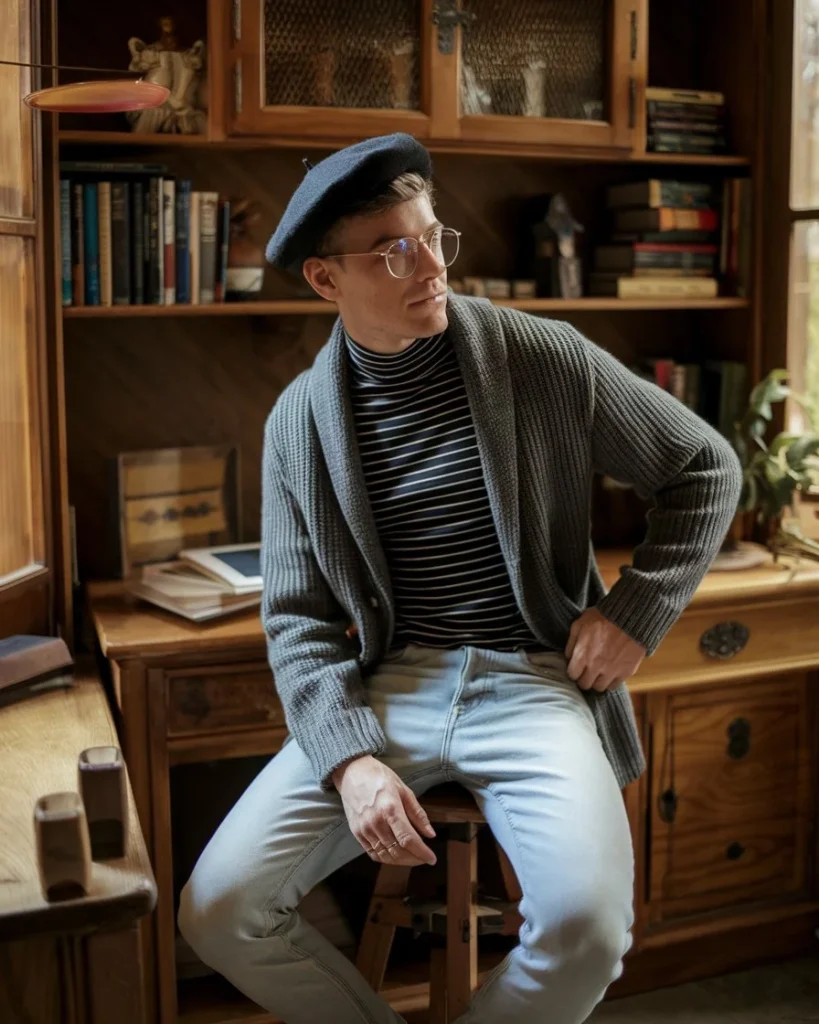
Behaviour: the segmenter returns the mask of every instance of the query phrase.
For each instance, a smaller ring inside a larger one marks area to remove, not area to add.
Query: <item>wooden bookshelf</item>
[[[571,147],[548,145],[520,145],[508,146],[440,140],[423,140],[432,153],[491,155],[573,162],[640,163],[726,168],[750,166],[747,156],[730,154],[720,155],[633,152],[626,150],[594,150],[583,147]],[[188,148],[205,147],[221,150],[241,150],[303,148],[340,148],[350,143],[351,139],[316,138],[307,140],[296,136],[247,136],[215,138],[208,134],[180,135],[165,133],[140,133],[102,130],[77,130],[65,129],[58,132],[59,143],[73,146],[112,146],[158,148]]]
[[[183,303],[168,305],[69,306],[63,308],[63,316],[72,319],[96,319],[153,317],[230,316],[283,316],[317,314],[336,315],[336,305],[320,299],[282,300],[189,305]],[[582,297],[578,299],[545,298],[492,300],[495,305],[536,313],[579,311],[596,311],[718,309],[741,309],[749,307],[749,300],[735,297],[704,299],[654,299],[638,300],[603,297]]]

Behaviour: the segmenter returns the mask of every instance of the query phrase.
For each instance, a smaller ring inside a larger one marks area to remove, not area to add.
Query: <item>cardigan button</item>
[[[370,603],[372,608],[377,609],[379,606],[378,598],[374,595],[370,595]]]

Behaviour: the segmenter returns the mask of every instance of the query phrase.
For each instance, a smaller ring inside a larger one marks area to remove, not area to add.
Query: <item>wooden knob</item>
[[[125,769],[120,750],[112,745],[85,749],[80,755],[78,761],[78,786],[85,808],[90,838],[92,859],[99,860],[124,856],[125,838],[127,834],[127,793]]]
[[[88,893],[91,869],[90,844],[86,817],[82,801],[77,792],[63,792],[45,795],[37,800],[34,810],[34,819],[39,875],[46,900],[53,901],[78,898]]]

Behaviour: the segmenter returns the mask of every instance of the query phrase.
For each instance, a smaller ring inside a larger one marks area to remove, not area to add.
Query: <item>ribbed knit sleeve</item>
[[[263,580],[262,621],[268,641],[268,657],[290,731],[310,761],[322,788],[332,788],[331,773],[343,762],[358,755],[382,753],[387,743],[377,718],[367,704],[356,653],[346,632],[350,621],[331,592],[316,561],[300,509],[288,489],[273,436],[273,412],[266,423],[262,467],[261,559]]]
[[[666,391],[638,377],[613,356],[584,338],[590,370],[592,389],[592,456],[595,470],[631,484],[642,497],[654,500],[648,515],[646,536],[634,551],[632,565],[622,567],[619,579],[597,605],[599,611],[652,654],[693,596],[720,547],[735,514],[742,484],[741,464],[729,443],[714,429]]]

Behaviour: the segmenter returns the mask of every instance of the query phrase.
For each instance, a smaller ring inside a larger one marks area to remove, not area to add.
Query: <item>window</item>
[[[791,237],[787,362],[793,388],[808,395],[815,405],[814,422],[819,429],[819,0],[794,0],[791,108],[791,138],[789,202]],[[807,429],[810,425],[808,417],[795,407],[788,416],[793,429]]]

